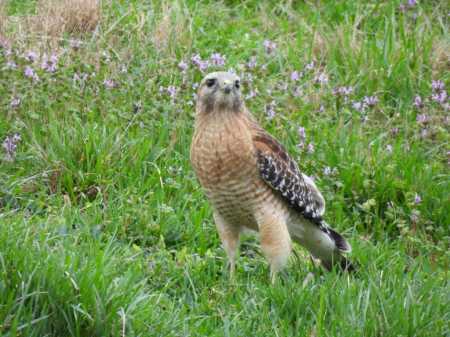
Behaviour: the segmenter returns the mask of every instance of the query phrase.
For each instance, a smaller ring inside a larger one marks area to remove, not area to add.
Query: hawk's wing
[[[255,148],[260,176],[271,188],[280,193],[283,198],[306,219],[317,225],[319,229],[328,235],[334,241],[337,248],[342,252],[351,252],[351,247],[345,239],[345,238],[328,226],[322,217],[325,210],[325,203],[323,197],[311,178],[301,173],[296,163],[288,154],[282,145],[255,122],[251,119],[251,127],[254,131],[253,136],[253,143]],[[345,264],[344,269],[349,269],[352,267],[347,265],[348,262],[344,258]]]
[[[264,130],[258,127],[253,137],[253,142],[256,150],[257,160],[260,175],[265,182],[275,190],[278,191],[287,202],[307,219],[322,227],[322,216],[325,210],[325,203],[323,197],[311,178],[303,174],[299,169],[297,164],[288,154],[281,144]]]

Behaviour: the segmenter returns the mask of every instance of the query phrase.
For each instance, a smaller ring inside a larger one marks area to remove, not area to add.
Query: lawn
[[[0,7],[0,336],[347,336],[450,336],[450,309],[449,254],[450,238],[450,102],[447,92],[450,82],[449,5],[444,1],[202,1],[26,0],[4,0]],[[325,219],[348,239],[354,249],[349,257],[360,265],[357,274],[328,273],[312,263],[305,250],[297,246],[287,268],[273,286],[269,279],[269,268],[261,252],[257,238],[249,235],[242,240],[235,281],[229,281],[224,253],[213,222],[211,210],[189,163],[189,149],[193,128],[196,87],[206,72],[228,69],[240,75],[247,106],[266,129],[278,137],[306,174],[313,176],[328,203]]]

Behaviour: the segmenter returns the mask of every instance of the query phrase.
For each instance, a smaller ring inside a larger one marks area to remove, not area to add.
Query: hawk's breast
[[[213,119],[197,130],[193,140],[191,152],[191,160],[195,171],[199,180],[215,210],[219,212],[224,218],[231,222],[237,222],[241,225],[256,229],[256,221],[254,217],[255,208],[260,204],[260,199],[265,199],[272,195],[271,190],[260,178],[258,171],[256,154],[253,145],[251,131],[244,119],[233,116],[227,119]]]

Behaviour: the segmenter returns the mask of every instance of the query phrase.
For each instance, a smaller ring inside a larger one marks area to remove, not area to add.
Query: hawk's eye
[[[206,80],[206,85],[209,87],[213,87],[215,84],[216,83],[216,79],[212,78]]]
[[[235,86],[238,90],[240,87],[240,82],[241,81],[237,80],[235,82]]]

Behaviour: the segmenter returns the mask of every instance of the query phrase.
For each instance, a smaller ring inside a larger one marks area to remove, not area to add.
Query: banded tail
[[[319,226],[320,230],[324,232],[334,243],[335,247],[338,251],[338,254],[335,252],[331,254],[331,259],[321,259],[324,266],[329,270],[332,270],[333,266],[338,265],[342,271],[352,272],[356,270],[356,266],[344,256],[340,253],[350,253],[352,249],[351,246],[345,238],[340,234],[330,227],[326,222],[322,220]]]
[[[314,222],[308,219],[307,221],[293,221],[288,226],[292,239],[306,248],[316,258],[320,259],[323,265],[327,270],[331,270],[336,266],[341,270],[350,272],[355,270],[356,266],[345,257],[343,254],[351,252],[351,246],[344,237],[329,226],[324,220],[320,219]]]
[[[345,253],[350,253],[352,249],[351,250],[351,246],[343,236],[334,230],[330,227],[323,221],[322,222],[320,228],[327,234],[328,234],[335,244],[336,247],[340,252]]]

